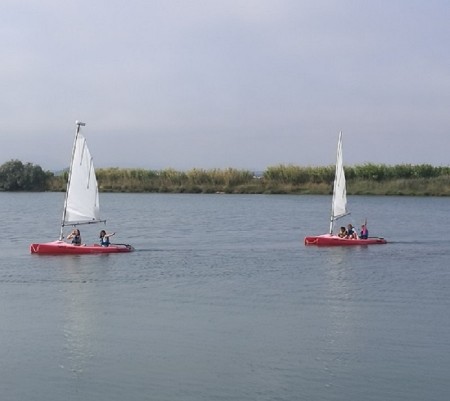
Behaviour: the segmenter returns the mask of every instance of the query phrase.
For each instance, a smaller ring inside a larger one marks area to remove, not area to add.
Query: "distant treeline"
[[[18,160],[12,160],[0,166],[0,190],[7,191],[40,191],[47,190],[49,187],[54,175],[50,172],[45,172],[40,166],[29,163],[24,164]]]
[[[335,171],[334,166],[318,167],[304,167],[283,164],[269,167],[259,174],[248,170],[229,169],[192,169],[188,171],[179,171],[172,169],[155,170],[111,168],[96,170],[100,191],[109,192],[150,192],[173,193],[218,193],[279,194],[331,194]],[[405,164],[391,166],[367,163],[363,165],[349,166],[345,167],[348,194],[375,195],[391,195],[450,196],[450,167],[436,167],[426,164],[417,165]],[[23,165],[20,161],[13,160],[0,166],[0,190],[47,191],[65,191],[68,172],[57,175],[50,172],[45,172],[38,166],[30,164]]]

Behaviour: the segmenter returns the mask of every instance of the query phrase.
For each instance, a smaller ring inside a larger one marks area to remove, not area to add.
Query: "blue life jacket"
[[[100,242],[101,246],[103,246],[108,247],[110,244],[109,237],[103,236],[105,237],[100,238]]]

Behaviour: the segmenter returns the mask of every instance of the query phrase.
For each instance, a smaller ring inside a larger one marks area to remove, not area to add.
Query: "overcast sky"
[[[39,164],[47,171],[68,166],[77,119],[87,123],[84,131],[97,167],[139,167],[153,169],[225,168],[230,167],[259,170],[282,163],[309,166],[333,164],[339,130],[344,134],[344,164],[395,163],[450,165],[450,2],[446,0],[309,0],[10,0],[2,0],[0,7],[2,44],[0,48],[0,164],[12,159]]]

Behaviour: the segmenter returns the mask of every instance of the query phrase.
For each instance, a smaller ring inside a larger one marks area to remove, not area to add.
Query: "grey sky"
[[[338,132],[344,131],[344,164],[359,164],[367,162],[392,164],[411,163],[450,165],[450,3],[446,0],[315,1],[289,0],[178,0],[2,0],[1,5],[0,90],[0,164],[13,158],[39,164],[45,169],[67,167],[77,118],[88,123],[84,130],[97,167],[190,168],[238,168],[261,169],[281,163],[303,165],[333,165]]]

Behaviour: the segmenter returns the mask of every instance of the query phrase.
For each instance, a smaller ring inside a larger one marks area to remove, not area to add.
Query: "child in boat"
[[[74,245],[80,246],[82,241],[81,238],[80,230],[78,229],[74,229],[67,237],[67,239],[72,239],[71,243]]]
[[[361,227],[360,238],[363,239],[367,239],[368,237],[368,230],[366,225],[364,223]]]
[[[346,227],[341,226],[343,227],[340,227],[340,232],[338,233],[338,237],[343,238],[345,238],[347,236],[347,232],[345,228]]]
[[[347,229],[347,234],[346,238],[351,239],[358,239],[358,236],[353,227],[352,224],[348,224]]]
[[[114,235],[115,235],[115,231],[114,233],[107,234],[105,230],[101,230],[99,237],[101,246],[107,247],[110,245],[110,241],[109,238]]]

